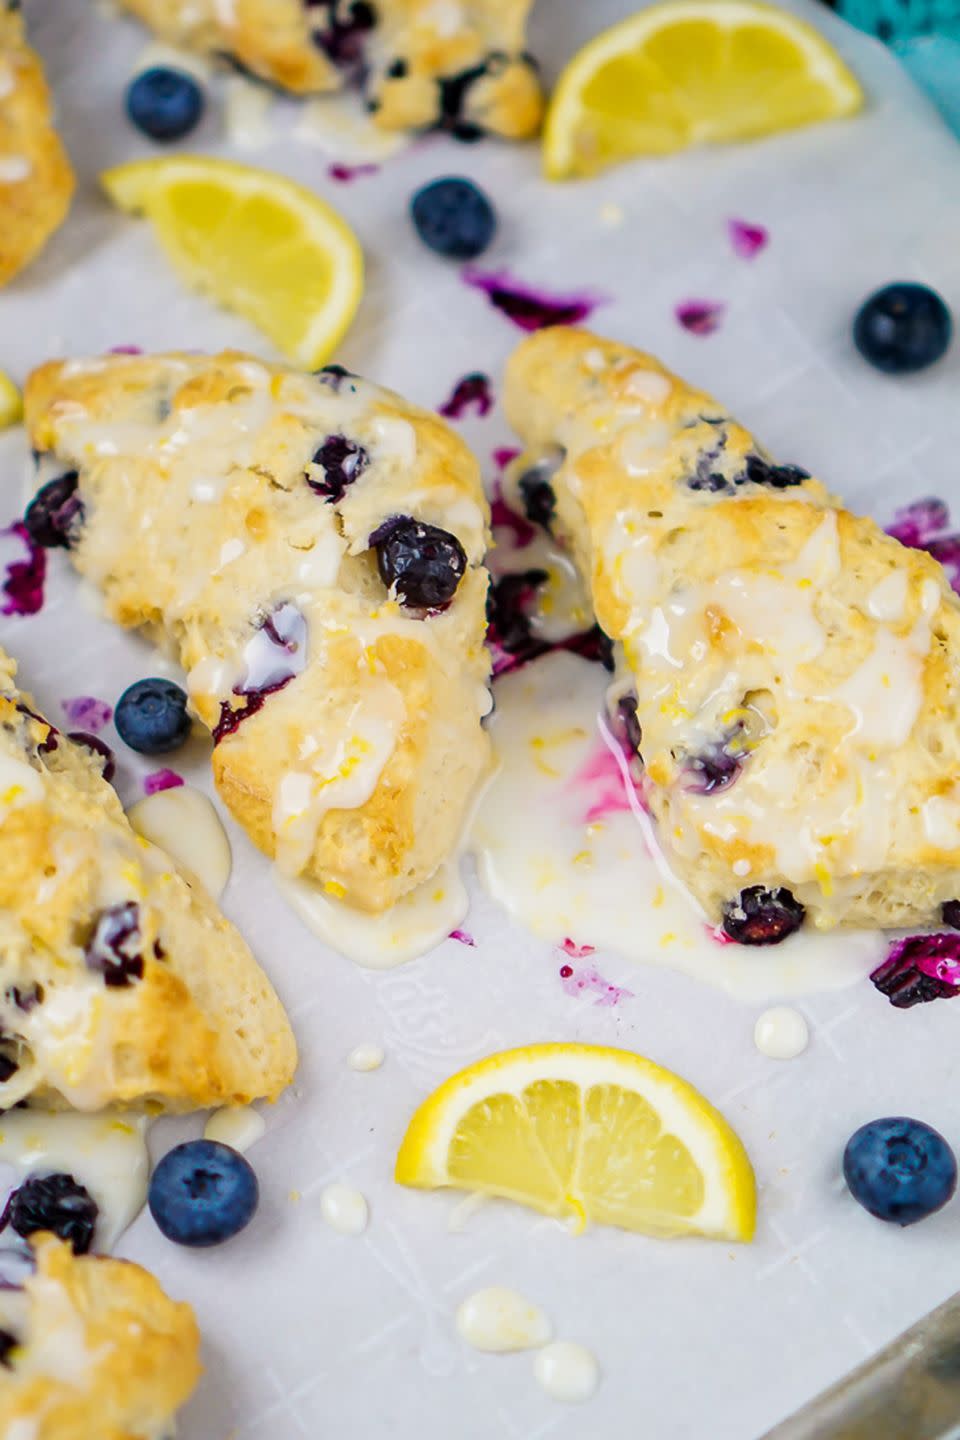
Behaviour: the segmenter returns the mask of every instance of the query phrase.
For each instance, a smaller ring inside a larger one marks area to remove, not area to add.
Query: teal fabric
[[[960,137],[960,25],[954,33],[913,36],[894,42],[892,47],[903,62],[914,79],[938,106],[954,132]]]
[[[938,106],[952,129],[960,136],[960,0],[827,0],[839,15],[858,28],[888,43],[918,84]]]

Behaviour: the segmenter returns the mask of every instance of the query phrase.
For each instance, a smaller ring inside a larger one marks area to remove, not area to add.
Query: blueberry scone
[[[56,731],[14,686],[14,663],[0,651],[0,1110],[30,1097],[42,1104],[67,1104],[79,1109],[148,1103],[177,1110],[276,1096],[290,1080],[297,1060],[294,1040],[281,1003],[236,930],[225,920],[199,884],[190,886],[163,852],[134,834],[95,754]]]
[[[28,508],[26,525],[41,543],[67,545],[78,569],[102,589],[111,618],[164,640],[185,668],[192,707],[213,735],[215,781],[226,804],[255,841],[289,876],[301,876],[361,910],[380,912],[434,874],[456,847],[471,798],[488,766],[488,741],[480,720],[490,707],[485,631],[487,509],[476,460],[440,419],[334,366],[312,377],[229,352],[218,356],[113,357],[45,365],[27,382],[26,413],[33,444],[61,467]]]
[[[8,1440],[153,1440],[172,1433],[176,1413],[190,1396],[200,1376],[198,1328],[190,1305],[172,1301],[151,1274],[129,1261],[73,1254],[69,1246],[48,1233],[34,1238],[35,1272],[26,1279],[23,1291],[0,1289],[0,1433]]]
[[[690,388],[648,355],[578,330],[554,328],[523,342],[508,363],[505,405],[526,447],[511,476],[522,503],[570,544],[591,587],[599,623],[621,647],[629,678],[620,689],[618,713],[632,747],[642,753],[646,787],[663,850],[686,885],[732,940],[772,944],[801,925],[915,926],[960,914],[960,793],[960,606],[937,562],[883,534],[872,521],[853,515],[800,467],[776,463],[715,400]]]
[[[375,123],[386,130],[445,127],[464,140],[489,132],[512,139],[535,134],[542,114],[542,95],[534,63],[524,49],[526,20],[533,0],[304,0],[122,0],[125,5],[169,41],[206,52],[225,55],[259,77],[297,93],[325,93],[352,82],[360,84]]]
[[[7,282],[36,255],[65,218],[75,184],[67,155],[52,123],[50,97],[39,58],[26,43],[22,19],[17,10],[0,0],[0,287]]]

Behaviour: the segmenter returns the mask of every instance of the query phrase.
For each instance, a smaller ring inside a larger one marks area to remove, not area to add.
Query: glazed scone
[[[477,464],[463,443],[436,417],[333,366],[313,377],[229,352],[213,358],[184,355],[109,358],[46,364],[29,379],[24,403],[33,444],[68,472],[44,488],[35,506],[67,528],[41,539],[68,543],[77,568],[102,588],[110,616],[125,626],[144,626],[171,649],[185,669],[192,706],[214,736],[214,778],[226,803],[257,844],[290,876],[302,876],[361,910],[380,912],[434,874],[456,847],[471,799],[489,764],[489,746],[480,721],[490,708],[485,630],[487,509]]]
[[[533,0],[466,0],[452,5],[445,0],[234,0],[227,6],[220,0],[122,0],[123,4],[168,41],[208,53],[225,55],[260,78],[300,94],[330,92],[352,81],[361,83],[374,124],[389,130],[443,127],[468,140],[487,132],[516,140],[536,133],[542,115],[542,94],[534,63],[524,49],[526,21]]]
[[[801,924],[888,927],[940,922],[942,905],[960,895],[960,607],[939,564],[843,509],[822,485],[796,466],[774,464],[750,434],[708,395],[693,390],[649,356],[582,331],[555,327],[523,341],[507,365],[506,411],[527,447],[511,476],[516,491],[571,544],[590,583],[599,624],[622,646],[630,678],[618,711],[643,759],[647,792],[663,850],[686,885],[732,939],[770,944]]]
[[[36,1269],[20,1291],[0,1290],[0,1433],[8,1440],[155,1440],[172,1433],[176,1413],[190,1397],[200,1376],[198,1327],[189,1304],[171,1301],[151,1274],[131,1262],[97,1256],[74,1256],[69,1246],[47,1233],[33,1238]]]
[[[74,188],[74,178],[66,152],[52,124],[50,97],[39,58],[27,44],[21,15],[0,0],[0,287],[6,283],[33,259],[66,216]]]
[[[164,853],[134,833],[95,755],[58,732],[40,717],[31,698],[15,689],[13,661],[0,653],[0,1110],[26,1099],[93,1110],[108,1105],[143,1105],[179,1110],[276,1097],[291,1079],[296,1063],[295,1043],[281,1003],[237,931],[222,916],[199,883],[191,887]]]

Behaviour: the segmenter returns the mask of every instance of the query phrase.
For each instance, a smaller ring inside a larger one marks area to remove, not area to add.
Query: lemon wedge
[[[13,426],[21,420],[23,413],[23,405],[21,393],[16,385],[4,372],[0,371],[0,430]]]
[[[573,1217],[581,1227],[587,1220],[659,1236],[696,1234],[738,1241],[751,1240],[755,1223],[755,1180],[744,1146],[725,1120],[691,1085],[645,1058],[621,1049],[559,1043],[538,1045],[499,1053],[470,1066],[444,1083],[417,1109],[397,1156],[395,1178],[401,1184],[421,1188],[453,1187],[510,1199],[555,1217]]]
[[[857,112],[864,96],[855,77],[820,32],[792,13],[755,0],[662,0],[595,37],[568,62],[552,95],[544,129],[544,165],[547,176],[555,180],[591,175],[632,156],[669,153],[693,144],[739,141]]]
[[[187,282],[258,325],[288,358],[312,370],[330,357],[353,319],[363,290],[363,258],[360,246],[350,227],[333,209],[311,191],[274,172],[202,156],[182,155],[121,165],[105,172],[100,179],[111,200],[124,211],[145,215],[153,225],[162,247]]]

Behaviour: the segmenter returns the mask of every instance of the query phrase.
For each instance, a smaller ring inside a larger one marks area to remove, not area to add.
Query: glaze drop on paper
[[[461,1303],[456,1313],[456,1328],[462,1339],[477,1350],[493,1353],[506,1353],[539,1347],[549,1341],[552,1332],[549,1320],[541,1309],[514,1290],[503,1286],[491,1286],[474,1292]]]
[[[364,1232],[368,1225],[369,1211],[365,1196],[359,1190],[342,1183],[334,1183],[325,1187],[320,1195],[320,1208],[322,1216],[329,1226],[344,1235],[357,1236]]]
[[[347,1064],[350,1069],[360,1073],[367,1073],[377,1070],[383,1065],[385,1058],[385,1052],[380,1045],[369,1042],[359,1044],[347,1055]]]
[[[754,1031],[754,1038],[757,1049],[769,1058],[785,1060],[796,1058],[807,1048],[809,1037],[807,1022],[802,1013],[792,1007],[778,1006],[764,1011],[757,1019]]]
[[[599,1385],[600,1371],[596,1358],[587,1348],[576,1342],[558,1341],[547,1345],[539,1351],[534,1360],[534,1374],[538,1382],[551,1398],[564,1403],[581,1403],[591,1398]]]

